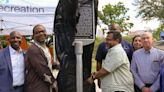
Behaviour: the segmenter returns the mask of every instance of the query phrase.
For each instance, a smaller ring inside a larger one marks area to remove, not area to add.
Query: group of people
[[[164,92],[164,67],[163,63],[164,59],[164,51],[158,49],[153,47],[153,38],[152,33],[148,32],[143,32],[143,34],[134,36],[132,40],[132,44],[130,44],[126,41],[122,39],[121,32],[121,27],[117,24],[113,24],[110,26],[110,30],[107,34],[105,41],[100,44],[98,48],[96,56],[97,64],[97,72],[92,73],[90,77],[87,80],[87,82],[92,84],[96,78],[99,80],[98,83],[102,90],[102,92]],[[0,50],[0,92],[57,92],[57,82],[53,74],[54,63],[49,51],[48,47],[46,45],[46,41],[47,35],[45,27],[39,24],[33,27],[33,36],[34,42],[30,46],[26,52],[20,47],[22,36],[19,32],[15,31],[11,32],[8,40],[10,45],[5,48]]]
[[[44,26],[39,24],[33,28],[33,36],[34,42],[32,43],[27,51],[24,51],[20,46],[22,40],[22,36],[19,32],[15,31],[11,32],[8,40],[10,44],[10,45],[5,48],[0,50],[0,92],[56,92],[57,90],[57,83],[52,71],[53,69],[54,64],[48,48],[45,43],[47,36],[46,30]]]
[[[97,72],[92,73],[90,77],[89,77],[87,81],[92,84],[96,78],[97,80],[98,78],[98,83],[102,90],[102,92],[164,92],[164,69],[162,68],[164,60],[164,51],[158,49],[153,47],[153,38],[152,33],[148,32],[144,32],[140,35],[138,35],[134,36],[132,40],[132,44],[130,44],[124,40],[122,38],[121,33],[120,35],[121,30],[120,26],[117,24],[113,24],[108,28],[110,28],[108,33],[107,34],[105,41],[101,43],[100,44],[97,50],[96,56],[97,64]]]

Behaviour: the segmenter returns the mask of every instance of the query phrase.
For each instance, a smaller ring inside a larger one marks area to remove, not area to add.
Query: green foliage
[[[164,0],[136,0],[135,4],[134,5],[138,6],[139,11],[137,16],[141,16],[144,20],[151,20],[155,18],[157,18],[159,21],[164,22]]]
[[[0,38],[0,47],[5,48],[7,46],[7,42],[5,38],[6,37],[1,35]]]
[[[92,55],[92,72],[95,72],[96,70],[96,62],[95,58],[97,50],[98,47],[101,42],[103,42],[104,38],[97,37],[95,40],[94,47]]]
[[[133,36],[125,36],[122,38],[130,43],[132,42],[132,40]]]
[[[109,25],[112,23],[117,23],[124,29],[122,30],[128,31],[133,25],[133,23],[126,23],[126,20],[127,22],[130,18],[131,17],[126,15],[126,14],[129,9],[130,8],[126,8],[122,2],[119,2],[115,5],[111,5],[110,3],[108,4],[104,7],[103,7],[102,11],[98,11],[98,16],[99,18],[104,24]]]
[[[99,44],[104,41],[104,38],[100,38],[98,36],[95,40],[93,53],[92,55],[94,58],[95,59],[96,52]]]
[[[154,33],[153,31],[153,36],[156,40],[160,40],[160,35],[161,31],[164,31],[164,24],[161,24],[157,29]]]

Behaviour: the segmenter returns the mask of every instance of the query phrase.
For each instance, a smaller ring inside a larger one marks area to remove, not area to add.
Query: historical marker
[[[81,6],[79,8],[80,15],[79,22],[77,25],[77,31],[75,40],[79,40],[83,42],[84,45],[87,45],[91,43],[95,40],[95,27],[94,23],[95,25],[94,14],[94,2],[93,2],[89,4],[88,3],[86,4],[81,4]],[[95,0],[91,0],[93,1]]]

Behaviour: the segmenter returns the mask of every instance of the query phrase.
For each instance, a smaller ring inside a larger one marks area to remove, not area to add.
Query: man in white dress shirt
[[[25,74],[24,69],[25,71],[24,62],[24,53],[20,46],[22,40],[22,36],[19,32],[15,31],[14,31],[10,33],[10,36],[8,40],[10,44],[10,45],[0,51],[0,92],[23,92],[24,78],[25,77],[24,74]]]

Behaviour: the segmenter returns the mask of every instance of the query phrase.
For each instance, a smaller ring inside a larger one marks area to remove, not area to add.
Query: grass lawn
[[[96,72],[96,62],[93,58],[92,61],[92,70],[90,71],[95,72]]]

